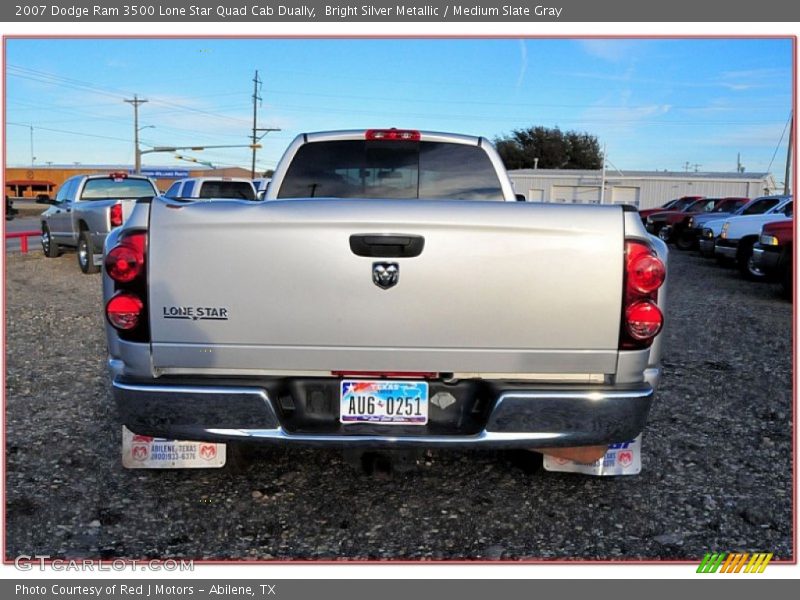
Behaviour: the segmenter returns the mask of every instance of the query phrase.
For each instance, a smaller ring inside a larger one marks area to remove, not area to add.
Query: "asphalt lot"
[[[791,304],[781,299],[775,286],[750,283],[704,259],[673,250],[671,257],[664,381],[644,435],[643,471],[638,477],[602,478],[542,472],[530,474],[506,453],[435,451],[415,470],[386,477],[368,476],[350,469],[337,451],[296,449],[259,449],[244,471],[125,471],[119,460],[120,428],[116,422],[105,367],[99,276],[80,275],[73,253],[45,260],[38,251],[30,255],[7,254],[6,556],[46,554],[56,557],[110,557],[261,558],[530,559],[543,558],[699,560],[707,551],[767,551],[784,560],[792,558],[792,417]]]

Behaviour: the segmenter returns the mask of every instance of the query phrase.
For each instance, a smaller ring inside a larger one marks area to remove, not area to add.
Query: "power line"
[[[770,124],[778,123],[774,120],[718,121],[705,121],[659,120],[632,118],[581,118],[547,117],[539,116],[535,119],[539,122],[548,121],[560,121],[566,123],[630,123],[674,125],[683,124],[698,125]],[[403,112],[395,110],[380,111],[359,109],[357,114],[391,117],[395,123],[398,118],[434,118],[440,120],[456,120],[489,121],[507,120],[530,121],[530,116],[520,115],[506,115],[498,116],[486,114],[423,113]],[[352,115],[353,109],[338,109],[301,105],[275,105],[275,108],[285,111],[325,115],[332,113]]]
[[[121,95],[130,95],[130,92],[119,90],[115,88],[103,88],[88,82],[31,69],[8,65],[8,69],[15,69],[23,71],[23,73],[17,73],[10,70],[6,72],[10,75],[42,82],[61,85],[81,91],[87,91],[111,97],[117,98]],[[247,120],[200,109],[157,98],[151,96],[150,103],[176,108],[183,110],[238,122],[249,123]]]
[[[154,104],[173,107],[200,114],[211,116],[236,122],[249,124],[249,122],[245,119],[234,117],[183,105],[151,97],[151,102]]]
[[[128,123],[130,118],[124,117],[103,117],[90,113],[63,106],[38,104],[23,102],[14,99],[7,101],[11,104],[20,104],[31,107],[45,109],[51,112],[58,112],[70,115],[76,115],[86,117],[85,119],[78,120],[74,119],[38,121],[37,122],[42,124],[51,123],[62,123],[67,122],[71,123],[83,121],[104,121],[118,123]],[[148,112],[149,121],[154,122],[159,130],[173,131],[190,133],[194,136],[209,138],[218,138],[222,137],[231,138],[241,138],[242,134],[206,132],[200,133],[195,129],[189,129],[163,125],[157,120],[152,119],[153,116],[161,116],[165,114],[173,114],[180,111],[175,110],[166,112],[152,111]],[[107,103],[93,106],[106,107],[119,107],[119,102],[113,104]]]
[[[514,106],[527,107],[576,108],[587,108],[583,105],[547,103],[521,103],[517,104],[459,100],[417,100],[397,98],[356,97],[360,100],[385,100],[415,102],[458,104],[470,104],[500,107]],[[585,123],[622,122],[678,124],[710,124],[721,125],[744,124],[764,124],[777,122],[772,120],[724,121],[646,121],[639,119],[581,119],[572,122]],[[64,77],[40,71],[9,65],[10,68],[23,70],[49,79],[49,81],[61,81],[68,86],[88,89],[95,92],[113,96],[108,90],[116,91],[115,88],[102,88],[96,85],[76,79]],[[247,119],[236,117],[151,97],[151,102],[158,105],[172,107],[179,110],[202,114],[234,122],[251,124]],[[493,120],[494,117],[452,114],[442,115],[426,113],[399,113],[395,111],[378,112],[374,111],[370,113],[360,110],[360,114],[399,115],[414,118],[429,117],[453,119],[468,119]],[[598,110],[633,110],[637,108],[648,108],[653,105],[621,105],[619,106],[593,107]],[[298,95],[326,97],[356,98],[355,96],[328,94],[320,94],[308,92],[283,92],[278,93],[294,93]],[[316,109],[316,106],[292,105],[280,108],[284,110],[299,110],[306,111]],[[681,109],[695,108],[699,109],[716,108],[713,106],[705,106],[695,105],[691,106],[669,105],[670,108]],[[327,109],[316,114],[324,114],[331,112],[350,114],[350,110]],[[10,71],[11,75],[22,76]],[[520,115],[519,119],[529,119]]]
[[[104,139],[128,143],[130,143],[131,139],[125,139],[95,134],[91,134],[80,132],[51,128],[36,126],[34,126],[34,129],[68,134],[96,138]],[[31,125],[15,122],[6,121],[6,125],[15,125],[29,128]]]
[[[112,91],[99,87],[87,82],[80,82],[80,80],[74,80],[60,76],[31,70],[27,73],[23,70],[22,74],[11,70],[17,68],[9,65],[8,75],[25,79],[62,86],[81,91],[90,91],[97,94],[115,98],[117,98],[121,95],[128,95],[130,92]]]
[[[456,104],[493,106],[498,107],[512,107],[516,106],[526,108],[572,108],[583,109],[587,108],[617,110],[622,109],[629,110],[647,108],[651,108],[654,104],[612,105],[592,106],[585,104],[537,103],[505,102],[496,102],[472,100],[415,98],[363,96],[280,90],[274,90],[270,87],[270,94],[276,94],[330,98],[352,99],[362,101],[385,101],[430,104],[442,104],[451,105]],[[710,105],[682,105],[669,103],[670,109],[685,110],[712,109],[729,111],[734,110],[752,110],[758,108],[765,108],[764,103],[755,103],[751,105],[745,105],[739,104],[734,107],[721,107]],[[784,103],[772,107],[784,106]]]
[[[773,154],[766,171],[770,173],[771,167],[779,149],[788,126],[792,119],[792,116],[790,112],[790,116],[787,120]]]

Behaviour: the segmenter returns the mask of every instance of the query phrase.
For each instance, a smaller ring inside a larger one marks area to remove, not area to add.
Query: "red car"
[[[766,275],[767,279],[780,282],[785,297],[792,299],[792,281],[793,231],[794,219],[788,219],[764,224],[759,240],[753,247],[752,261],[754,266]]]
[[[649,233],[656,235],[666,242],[671,241],[673,237],[673,225],[694,215],[711,211],[722,199],[716,198],[707,198],[701,197],[701,198],[690,201],[679,207],[677,205],[671,209],[650,214],[646,219],[645,223],[645,227]]]
[[[697,247],[699,238],[703,227],[699,225],[715,218],[722,218],[733,213],[748,203],[751,199],[744,197],[727,197],[715,201],[713,208],[709,211],[704,213],[683,213],[687,215],[678,220],[673,219],[669,222],[671,237],[675,242],[676,247],[681,250],[689,250]]]
[[[669,210],[680,210],[692,202],[704,198],[701,196],[685,196],[680,198],[671,200],[661,206],[656,208],[644,209],[639,211],[640,217],[643,223],[646,223],[646,218],[652,214]]]

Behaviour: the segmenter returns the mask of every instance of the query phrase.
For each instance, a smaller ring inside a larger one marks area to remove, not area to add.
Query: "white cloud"
[[[755,147],[757,146],[774,149],[778,142],[784,129],[784,124],[779,124],[750,125],[733,128],[729,126],[721,135],[711,137],[707,137],[697,143],[714,146],[748,147]],[[786,133],[783,136],[782,144],[784,147],[787,140]]]
[[[578,41],[586,53],[594,57],[613,62],[619,62],[633,57],[635,48],[641,44],[636,40],[612,39],[589,39]]]
[[[519,90],[524,80],[528,66],[528,59],[527,48],[525,40],[519,40],[520,54],[520,68],[519,73],[516,84],[516,89]]]

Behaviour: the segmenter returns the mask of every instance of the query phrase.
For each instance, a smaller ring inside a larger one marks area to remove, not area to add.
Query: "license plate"
[[[577,473],[600,476],[637,475],[641,470],[641,434],[633,440],[627,442],[612,444],[603,457],[592,463],[581,463],[548,455],[544,455],[544,468],[548,471]]]
[[[132,432],[123,426],[122,453],[122,463],[125,468],[134,469],[173,469],[196,468],[219,468],[225,465],[226,459],[226,445],[221,443],[174,440],[139,435]]]
[[[425,425],[428,420],[428,382],[418,381],[365,380],[342,380],[340,388],[340,422],[345,424],[362,423],[408,425]]]

